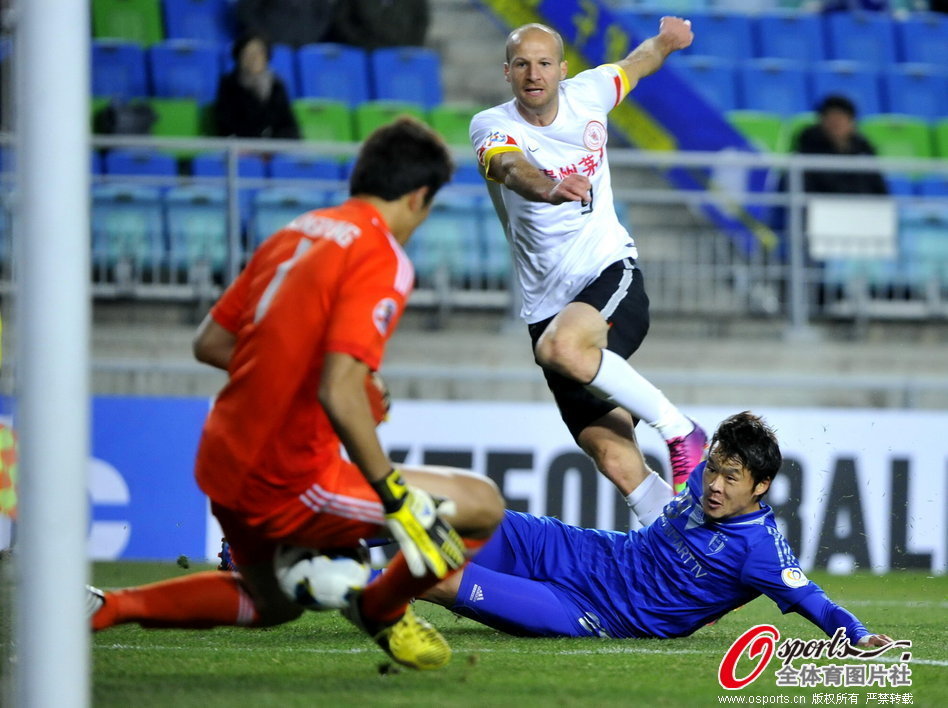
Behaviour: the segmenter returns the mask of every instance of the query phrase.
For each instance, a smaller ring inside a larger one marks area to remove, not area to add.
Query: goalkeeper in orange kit
[[[492,482],[476,475],[451,471],[394,469],[379,442],[365,381],[380,366],[385,345],[398,324],[415,276],[402,246],[428,215],[434,195],[450,177],[451,161],[442,141],[419,122],[404,118],[379,129],[365,142],[352,172],[349,200],[339,206],[305,213],[265,241],[203,322],[194,343],[197,358],[228,371],[228,379],[204,425],[194,474],[227,538],[237,573],[207,572],[109,594],[90,589],[92,625],[97,630],[129,621],[148,627],[268,626],[298,618],[303,609],[284,595],[275,578],[273,559],[281,544],[325,550],[358,547],[360,540],[390,534],[401,548],[386,572],[352,595],[345,614],[400,664],[419,669],[440,668],[450,659],[450,648],[437,630],[413,614],[407,603],[458,569],[488,538],[503,516],[503,502]]]

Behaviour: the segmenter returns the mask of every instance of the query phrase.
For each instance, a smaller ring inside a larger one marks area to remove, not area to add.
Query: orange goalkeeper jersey
[[[339,470],[340,442],[317,398],[326,352],[346,353],[377,370],[387,341],[397,325],[415,277],[412,265],[376,210],[366,202],[352,198],[340,206],[305,213],[266,240],[211,311],[214,320],[237,337],[229,368],[229,380],[218,396],[205,424],[197,456],[196,475],[199,486],[214,501],[232,509],[260,513],[295,497],[311,484],[314,476]]]

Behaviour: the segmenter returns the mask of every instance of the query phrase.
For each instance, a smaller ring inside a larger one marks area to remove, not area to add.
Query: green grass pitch
[[[729,693],[717,684],[717,670],[724,652],[738,635],[757,623],[773,623],[784,637],[821,638],[823,633],[795,614],[783,616],[771,601],[762,597],[688,638],[672,640],[527,639],[509,637],[421,601],[415,608],[439,627],[451,644],[455,655],[446,670],[427,672],[394,669],[380,650],[336,613],[307,613],[297,622],[266,630],[224,628],[208,631],[144,630],[136,626],[121,626],[93,636],[93,702],[94,706],[354,706],[688,706],[721,705],[719,697]],[[867,693],[911,694],[915,705],[948,706],[948,577],[906,572],[878,576],[863,574],[842,577],[813,574],[834,599],[853,611],[873,630],[913,640],[912,687],[891,688],[780,688],[775,685],[776,658],[755,683],[733,695],[785,704],[815,705],[815,694],[857,694],[858,705],[879,705],[868,701]],[[169,564],[99,563],[94,566],[94,582],[105,587],[126,586],[191,572]]]

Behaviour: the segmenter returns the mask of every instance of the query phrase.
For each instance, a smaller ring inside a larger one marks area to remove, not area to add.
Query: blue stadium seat
[[[479,217],[482,228],[482,233],[484,252],[484,268],[485,285],[489,287],[504,288],[508,286],[512,268],[512,260],[510,248],[503,228],[488,197],[481,200],[479,211]]]
[[[939,64],[944,65],[948,40],[948,18],[943,13],[914,13],[903,20],[896,23],[896,30],[899,41],[900,55],[901,60],[905,62]]]
[[[825,20],[829,52],[831,59],[857,61],[881,68],[897,61],[895,46],[895,33],[893,21],[887,13],[837,12],[825,16]]]
[[[827,59],[822,26],[819,15],[811,13],[788,12],[783,13],[765,14],[758,17],[755,27],[757,32],[757,43],[759,56],[787,59],[806,62],[817,62]]]
[[[674,60],[671,66],[690,82],[692,87],[713,106],[724,112],[736,109],[740,106],[735,70],[731,62],[715,57],[692,55],[681,55]]]
[[[331,204],[329,193],[325,191],[295,187],[268,187],[258,191],[254,203],[254,210],[249,231],[252,244],[254,248],[271,234],[284,227],[299,215],[311,210],[325,207]]]
[[[941,67],[925,64],[904,64],[892,66],[881,74],[887,100],[888,112],[912,115],[929,120],[939,119],[948,114],[948,75]],[[948,43],[944,49],[948,57]]]
[[[222,151],[197,154],[192,160],[192,175],[200,177],[222,177],[227,175],[226,153]],[[237,169],[239,177],[248,178],[264,178],[268,176],[266,164],[262,157],[256,154],[245,154],[239,156]]]
[[[306,45],[298,49],[297,53],[300,96],[329,98],[341,100],[353,106],[370,99],[368,59],[365,51],[359,48],[339,44],[323,43]]]
[[[222,44],[229,43],[233,40],[235,31],[235,19],[233,11],[233,3],[228,0],[162,0],[162,5],[166,39],[191,39]]]
[[[915,185],[911,176],[905,174],[889,173],[883,175],[890,195],[897,196],[913,196],[915,193]]]
[[[917,192],[920,196],[939,197],[948,197],[948,177],[933,174],[925,176],[918,180],[916,187]]]
[[[813,100],[818,103],[829,94],[841,94],[853,101],[860,116],[864,116],[884,112],[880,89],[879,74],[874,68],[870,68],[856,62],[844,61],[830,61],[817,64],[812,71]]]
[[[479,185],[484,183],[484,179],[481,175],[477,164],[473,162],[465,162],[457,165],[456,169],[452,178],[452,184],[472,184]]]
[[[277,179],[300,179],[340,181],[342,165],[336,158],[316,157],[303,155],[283,154],[277,154],[270,160],[270,177]]]
[[[420,47],[393,47],[374,50],[370,56],[370,72],[373,98],[377,99],[407,101],[419,104],[429,109],[442,103],[443,98],[440,74],[440,61],[437,53],[431,49]]]
[[[195,41],[194,40],[168,40],[152,46],[149,51],[149,61],[155,96],[171,98],[186,98],[195,100],[200,104],[211,103],[215,98],[221,71],[219,51],[218,46]]]
[[[164,224],[161,194],[159,188],[125,184],[94,185],[92,192],[92,257],[94,265],[101,268],[112,268],[124,262],[137,271],[159,265],[164,256]]]
[[[746,60],[756,56],[750,18],[746,15],[692,12],[686,16],[691,20],[696,40],[686,52],[702,55],[716,56],[738,62]]]
[[[148,96],[149,92],[147,77],[145,51],[137,44],[116,39],[100,39],[92,41],[92,96],[125,99]]]
[[[782,59],[759,59],[746,62],[738,69],[738,79],[743,99],[743,108],[750,110],[759,110],[789,116],[809,109],[813,103],[808,83],[809,75],[802,64]]]
[[[419,287],[436,288],[446,280],[451,283],[459,283],[479,277],[483,272],[483,250],[480,232],[480,198],[458,194],[446,190],[437,196],[429,217],[415,232],[409,241],[406,250],[415,267]]]
[[[109,175],[167,176],[174,176],[178,174],[176,158],[171,155],[153,150],[145,149],[114,149],[106,153],[104,160],[105,173]]]
[[[273,44],[271,48],[271,53],[269,64],[271,70],[279,76],[283,82],[291,101],[299,97],[299,88],[296,53],[293,47],[282,44]],[[230,44],[221,48],[220,60],[223,73],[230,73],[233,69],[235,64],[232,54],[232,48]]]
[[[900,210],[899,246],[904,258],[910,283],[921,290],[933,281],[948,283],[948,207],[937,204],[907,207]]]
[[[199,265],[208,265],[213,273],[222,272],[228,259],[228,214],[226,190],[222,187],[201,185],[191,185],[169,189],[165,195],[166,216],[169,245],[169,264],[174,269],[189,270]]]

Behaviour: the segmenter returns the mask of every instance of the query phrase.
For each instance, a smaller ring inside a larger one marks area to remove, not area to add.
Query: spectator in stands
[[[214,106],[214,113],[218,135],[225,136],[299,139],[300,135],[297,122],[291,108],[287,91],[281,79],[269,68],[270,48],[269,42],[261,35],[249,34],[241,37],[234,44],[232,53],[235,63],[233,71],[221,77]]]
[[[830,95],[823,100],[818,109],[819,122],[804,129],[797,138],[796,151],[802,154],[851,155],[876,155],[875,151],[869,141],[856,130],[856,110],[852,101],[842,95]],[[811,193],[872,194],[888,194],[888,189],[882,176],[879,172],[827,171],[807,171],[804,177],[805,191]]]
[[[333,12],[338,0],[238,0],[236,13],[239,25],[244,32],[262,34],[270,38],[272,42],[297,47],[307,44],[325,41],[333,19]]]

